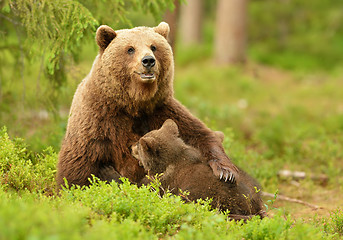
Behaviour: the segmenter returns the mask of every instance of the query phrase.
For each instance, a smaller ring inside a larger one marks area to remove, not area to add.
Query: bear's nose
[[[142,58],[142,64],[144,67],[149,69],[155,65],[155,61],[156,62],[154,57],[152,56],[146,56]]]

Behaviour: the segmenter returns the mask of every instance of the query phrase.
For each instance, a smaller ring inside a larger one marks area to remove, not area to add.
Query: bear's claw
[[[214,160],[208,162],[213,171],[215,175],[219,177],[220,180],[224,180],[225,182],[234,183],[232,184],[236,183],[236,179],[235,175],[229,168],[229,166],[220,164],[218,161]],[[233,171],[237,169],[236,168],[233,164]]]
[[[235,177],[233,174],[234,173],[232,173],[227,170],[222,170],[220,174],[220,179],[222,179],[224,173],[222,172],[225,171],[225,182],[230,181],[228,182],[234,183],[236,182]]]

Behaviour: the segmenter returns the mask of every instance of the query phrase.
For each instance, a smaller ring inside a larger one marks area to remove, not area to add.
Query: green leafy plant
[[[22,80],[26,57],[32,61],[38,59],[41,63],[41,68],[44,67],[46,75],[51,81],[56,89],[66,81],[66,74],[65,65],[73,59],[77,59],[82,45],[84,45],[85,40],[93,36],[99,23],[116,25],[120,22],[130,25],[130,20],[126,17],[131,10],[147,12],[152,14],[156,19],[160,19],[165,9],[173,9],[175,3],[171,0],[159,0],[139,1],[135,0],[125,1],[119,0],[97,1],[89,0],[85,1],[71,0],[58,0],[54,1],[44,0],[37,1],[21,0],[17,1],[8,0],[0,2],[0,13],[1,25],[0,29],[3,39],[0,43],[3,45],[0,50],[9,54],[15,59],[18,64]],[[4,58],[0,57],[0,63],[6,61],[9,57]],[[19,69],[16,65],[15,69]]]
[[[324,219],[323,224],[324,231],[328,233],[335,233],[340,236],[343,236],[343,213],[342,209],[338,208],[337,209],[333,211],[330,213],[330,217],[326,219]]]
[[[34,156],[34,154],[28,150],[26,145],[22,139],[17,139],[11,140],[8,135],[4,126],[0,132],[0,182],[5,189],[11,189],[17,191],[24,190],[46,192],[52,194],[54,187],[54,180],[55,166],[57,158],[57,154],[51,148],[47,148],[42,154]]]

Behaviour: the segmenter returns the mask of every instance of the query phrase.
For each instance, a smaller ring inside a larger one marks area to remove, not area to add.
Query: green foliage
[[[139,239],[281,239],[329,239],[338,234],[342,234],[342,212],[339,210],[333,213],[330,218],[325,221],[324,230],[313,225],[299,221],[294,221],[279,210],[275,216],[261,220],[257,216],[246,223],[229,221],[226,214],[221,213],[211,210],[207,201],[200,201],[196,204],[192,203],[185,204],[179,196],[174,196],[167,192],[160,196],[160,183],[157,179],[149,186],[138,187],[123,178],[121,185],[114,182],[107,184],[94,177],[91,181],[91,185],[87,187],[73,187],[62,190],[59,195],[42,194],[42,185],[52,190],[54,183],[50,181],[54,175],[53,167],[57,156],[49,149],[43,154],[33,158],[27,150],[23,141],[18,139],[10,140],[4,127],[0,136],[0,175],[0,239],[48,239],[52,238],[63,239],[100,239],[104,238]],[[11,175],[10,180],[7,175]]]
[[[332,212],[331,211],[330,218],[324,219],[323,223],[324,221],[323,227],[325,232],[333,234],[335,233],[339,235],[341,238],[343,235],[343,213],[342,209],[339,208]]]
[[[268,219],[261,221],[256,220],[256,219],[252,221],[254,224],[247,225],[242,228],[244,229],[241,237],[245,239],[295,239],[305,239],[309,237],[316,239],[320,239],[325,236],[314,227],[306,224],[296,224],[289,218],[284,219],[286,220],[280,221],[282,215],[279,215],[273,218]]]
[[[20,196],[15,194],[7,194],[1,187],[0,192],[0,225],[1,223],[0,239],[94,239],[104,238],[119,239],[157,239],[139,223],[129,219],[118,222],[114,220],[108,220],[100,218],[89,209],[78,202],[73,202],[66,199],[54,198],[46,197],[42,195],[33,193],[22,192]]]
[[[144,1],[136,0],[107,0],[101,1],[91,0],[87,0],[81,2],[92,14],[101,24],[106,24],[113,23],[113,25],[123,24],[132,27],[131,21],[128,16],[132,10],[138,12],[142,13],[146,16],[151,13],[156,20],[161,20],[165,10],[167,9],[171,10],[174,9],[174,0],[148,0]]]
[[[20,139],[11,140],[8,135],[4,126],[0,132],[0,182],[3,189],[19,191],[23,190],[36,191],[50,193],[54,190],[54,177],[57,154],[53,151],[51,147],[48,148],[41,154],[34,156],[34,154],[27,149],[27,145]]]
[[[124,183],[119,185],[116,183],[106,184],[93,177],[91,186],[84,188],[73,188],[64,192],[63,196],[74,201],[79,201],[85,206],[90,207],[93,211],[102,216],[122,221],[126,219],[130,219],[139,222],[155,233],[162,236],[166,234],[173,235],[178,232],[179,228],[185,224],[203,224],[202,219],[211,217],[213,213],[209,211],[209,204],[184,204],[180,197],[172,196],[169,192],[165,192],[162,198],[160,197],[159,182],[157,181],[151,185],[139,188],[135,185],[133,185],[126,179],[122,179]],[[218,216],[216,217],[224,219],[224,216]]]
[[[23,79],[24,64],[26,57],[31,64],[34,61],[40,61],[42,67],[44,66],[47,77],[51,79],[54,87],[59,87],[66,81],[66,65],[71,62],[70,58],[77,59],[81,48],[85,41],[93,36],[99,23],[117,25],[121,22],[130,25],[130,21],[127,16],[131,10],[140,11],[147,13],[151,13],[156,19],[160,19],[166,8],[172,9],[174,5],[172,0],[155,0],[143,1],[133,0],[127,1],[119,0],[97,1],[89,0],[85,1],[69,0],[60,0],[52,1],[46,0],[34,1],[24,0],[16,1],[8,0],[0,3],[0,34],[3,34],[0,51],[6,51],[13,56],[20,67],[19,68]],[[0,58],[0,63],[6,62],[8,58]],[[0,68],[0,74],[4,70]]]
[[[17,58],[21,65],[20,71],[23,71],[24,63],[24,56],[31,60],[39,59],[45,67],[47,75],[51,78],[56,86],[60,86],[65,80],[65,71],[64,66],[68,56],[76,56],[80,48],[81,42],[85,34],[89,34],[95,31],[97,22],[87,8],[77,1],[68,1],[64,0],[52,1],[41,1],[33,2],[25,0],[19,1],[9,1],[3,5],[3,9],[1,13],[5,18],[3,32],[6,38],[13,42],[12,37],[17,36],[17,42],[10,52]],[[8,49],[12,46],[5,42],[1,42],[5,45],[3,51]]]
[[[282,1],[267,0],[263,1],[254,1],[249,4],[249,37],[251,47],[249,51],[253,58],[260,62],[272,65],[277,65],[289,69],[303,69],[307,70],[320,69],[331,69],[340,66],[342,63],[343,48],[341,43],[343,38],[341,21],[343,20],[343,13],[338,10],[343,7],[342,2],[314,0],[309,2],[305,0]]]
[[[261,220],[257,217],[245,224],[228,221],[225,215],[208,210],[209,206],[206,202],[200,201],[206,205],[198,204],[183,204],[181,198],[173,196],[168,193],[161,198],[158,191],[151,191],[151,186],[145,186],[138,188],[134,185],[130,184],[127,180],[123,179],[124,183],[120,185],[114,182],[108,185],[93,178],[91,186],[83,188],[74,188],[62,191],[62,198],[72,201],[79,201],[82,206],[88,207],[103,218],[121,222],[129,220],[140,223],[155,234],[159,238],[167,238],[171,236],[176,239],[218,239],[220,238],[229,239],[306,239],[309,235],[314,239],[320,239],[325,238],[324,234],[311,225],[294,223],[291,218],[283,216],[281,212],[273,218]],[[153,189],[157,189],[159,184],[155,182]]]

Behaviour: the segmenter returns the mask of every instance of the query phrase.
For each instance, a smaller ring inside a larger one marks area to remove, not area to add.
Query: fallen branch
[[[319,206],[297,199],[293,198],[292,198],[282,195],[278,194],[276,197],[277,200],[281,200],[290,202],[302,204],[307,206],[310,207],[315,210],[324,208]],[[262,196],[270,197],[275,199],[275,194],[268,193],[266,192],[262,192]]]
[[[300,171],[281,170],[278,173],[279,178],[282,179],[286,179],[290,178],[297,181],[302,180],[306,178],[310,178],[311,180],[315,181],[324,186],[328,184],[329,178],[324,174],[310,174]]]

